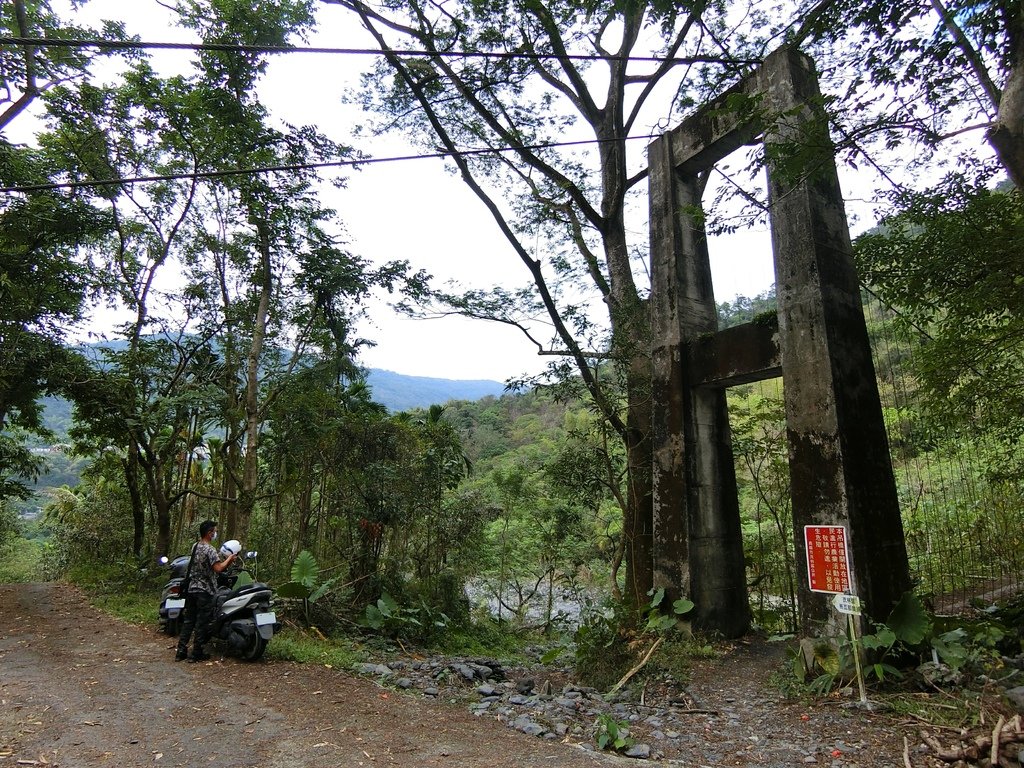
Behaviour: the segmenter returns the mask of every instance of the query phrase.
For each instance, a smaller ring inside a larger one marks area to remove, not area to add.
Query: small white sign
[[[844,614],[853,615],[861,615],[861,600],[855,595],[842,593],[838,593],[834,597],[832,602],[837,611]]]

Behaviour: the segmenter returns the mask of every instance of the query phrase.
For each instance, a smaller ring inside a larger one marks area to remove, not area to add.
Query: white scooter
[[[218,575],[219,588],[215,600],[215,611],[211,631],[211,639],[222,646],[227,651],[249,662],[261,658],[274,633],[281,629],[273,610],[272,589],[266,584],[255,580],[240,556],[230,569]],[[186,600],[177,592],[186,573],[189,556],[171,562],[172,576],[180,569],[180,578],[173,578],[165,588],[160,610],[165,629],[170,634],[176,634],[167,628],[172,624],[179,629]],[[221,555],[239,554],[242,546],[235,539],[224,543],[221,548]],[[245,558],[253,562],[255,574],[256,552],[247,552]],[[184,568],[179,567],[180,560],[184,560]]]
[[[161,564],[169,567],[171,574],[169,579],[162,591],[158,612],[161,628],[167,635],[178,636],[180,632],[185,601],[184,596],[181,592],[181,586],[185,576],[190,556],[184,555],[171,560],[165,556],[158,559]]]

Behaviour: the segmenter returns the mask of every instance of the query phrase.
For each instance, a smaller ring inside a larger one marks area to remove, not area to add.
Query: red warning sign
[[[807,558],[808,580],[811,591],[829,593],[843,593],[850,589],[851,580],[846,538],[846,530],[844,526],[820,526],[806,525],[804,529]]]

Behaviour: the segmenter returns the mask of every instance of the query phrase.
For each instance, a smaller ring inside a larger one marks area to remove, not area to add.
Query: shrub
[[[575,647],[575,662],[578,675],[583,682],[600,690],[606,690],[612,686],[628,671],[633,659],[629,646],[629,631],[626,627],[626,623],[620,620],[627,608],[621,604],[609,601],[587,611],[574,635]]]

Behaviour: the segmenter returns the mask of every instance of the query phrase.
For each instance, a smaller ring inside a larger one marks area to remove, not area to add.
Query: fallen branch
[[[904,735],[903,742],[904,740],[903,759],[905,768],[912,768],[909,752],[909,742],[908,738]]]
[[[972,743],[944,748],[936,739],[926,732],[921,731],[921,736],[924,741],[933,751],[937,758],[945,762],[954,762],[962,760],[977,762],[988,752],[990,765],[999,765],[999,758],[998,749],[993,753],[994,738],[996,744],[1003,746],[1018,743],[1024,743],[1024,734],[1019,731],[1020,720],[1016,718],[1007,723],[1003,723],[1001,717],[999,728],[994,730],[992,736],[987,735],[975,737]]]
[[[1000,735],[1005,722],[1004,717],[1000,715],[993,730],[991,738],[991,743],[990,758],[989,762],[990,766],[999,766],[999,760]]]
[[[686,708],[684,709],[677,709],[673,710],[673,714],[703,714],[716,715],[720,714],[719,710],[698,708]],[[681,702],[678,700],[670,700],[669,703],[674,706],[685,706],[685,702]]]
[[[927,725],[931,728],[937,730],[945,730],[960,733],[962,729],[960,727],[956,727],[937,724],[922,716],[911,712],[906,712],[903,716]],[[910,725],[910,723],[902,723],[905,725]]]
[[[664,638],[658,638],[647,653],[641,662],[624,675],[608,692],[609,695],[614,693],[620,689],[623,685],[645,666],[655,651],[663,641]]]

